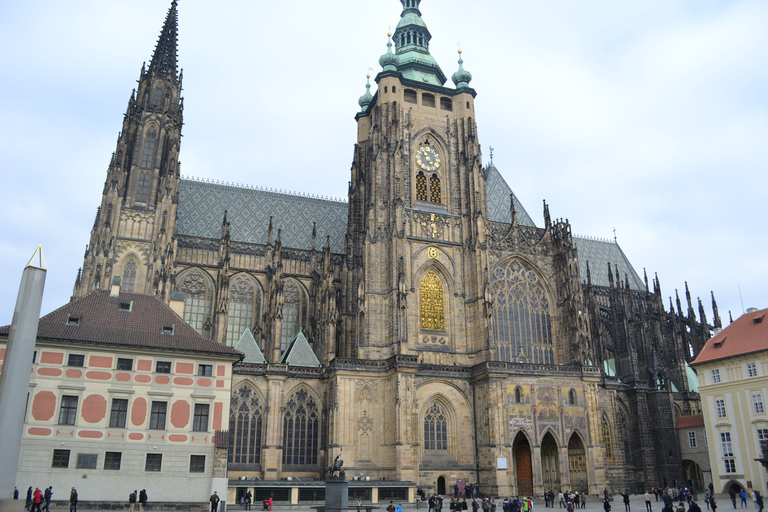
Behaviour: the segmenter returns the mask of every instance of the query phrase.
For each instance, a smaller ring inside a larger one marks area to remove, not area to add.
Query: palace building
[[[475,116],[476,93],[461,56],[450,82],[429,51],[431,35],[422,16],[421,0],[402,0],[400,20],[380,60],[381,69],[360,98],[348,199],[341,202],[182,178],[179,166],[183,115],[182,78],[177,66],[177,3],[173,1],[153,55],[129,101],[84,260],[73,289],[76,298],[119,281],[125,292],[155,295],[167,303],[183,294],[183,318],[203,336],[247,354],[244,361],[234,366],[229,427],[229,487],[254,489],[256,498],[270,485],[279,500],[310,500],[322,492],[310,485],[340,453],[349,476],[358,476],[364,501],[384,496],[405,499],[415,486],[439,493],[450,491],[457,479],[480,483],[481,491],[497,495],[528,494],[563,489],[600,493],[604,488],[642,490],[683,481],[684,474],[676,428],[676,418],[701,412],[695,377],[688,365],[720,323],[715,303],[713,325],[708,325],[701,300],[695,308],[690,293],[665,307],[659,279],[639,276],[617,243],[573,236],[568,220],[552,219],[545,202],[542,226],[535,223],[494,164],[484,165],[478,137],[483,121]]]

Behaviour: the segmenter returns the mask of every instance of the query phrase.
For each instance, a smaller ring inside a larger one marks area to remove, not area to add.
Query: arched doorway
[[[571,437],[568,446],[568,456],[569,466],[570,486],[574,491],[581,492],[588,492],[588,476],[586,464],[586,454],[584,445],[580,437],[574,433]]]
[[[549,431],[544,437],[541,444],[542,474],[543,479],[544,491],[551,490],[555,492],[560,492],[560,470],[558,452],[558,445],[551,433]]]
[[[437,484],[437,494],[442,496],[446,494],[446,483],[445,478],[441,476],[442,477],[438,477]]]
[[[687,486],[691,487],[698,492],[703,491],[705,487],[704,481],[703,472],[699,464],[692,460],[685,459],[683,461],[683,470]]]
[[[532,462],[530,446],[526,437],[521,432],[517,436],[513,445],[513,451],[515,459],[517,480],[517,484],[516,488],[519,495],[533,494]]]

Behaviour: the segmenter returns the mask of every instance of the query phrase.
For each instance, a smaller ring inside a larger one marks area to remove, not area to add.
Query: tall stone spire
[[[173,0],[157,43],[148,71],[158,76],[165,76],[170,74],[175,78],[177,75],[177,44],[178,24],[177,1]]]
[[[421,17],[419,7],[421,0],[401,0],[403,7],[400,20],[394,34],[394,39],[399,59],[398,69],[405,78],[440,86],[444,85],[447,79],[440,67],[429,52],[429,43],[431,39],[431,35],[425,23]]]

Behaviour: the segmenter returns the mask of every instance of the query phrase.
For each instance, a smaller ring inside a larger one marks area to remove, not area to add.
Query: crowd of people
[[[53,488],[51,485],[42,491],[37,487],[30,486],[27,491],[25,501],[25,510],[31,512],[50,512],[50,505],[53,495]],[[78,494],[75,488],[72,486],[69,500],[70,508],[70,512],[77,512]],[[19,499],[19,492],[18,488],[14,487],[13,497],[14,501]]]

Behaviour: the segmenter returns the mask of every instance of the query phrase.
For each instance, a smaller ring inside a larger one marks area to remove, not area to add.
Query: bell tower
[[[371,96],[369,83],[359,102],[361,110],[356,116],[358,131],[349,187],[349,209],[344,286],[346,297],[345,335],[338,355],[381,360],[400,353],[417,356],[423,361],[450,365],[457,353],[464,359],[480,357],[490,335],[487,263],[485,235],[486,191],[474,112],[475,91],[468,86],[473,76],[464,69],[460,53],[458,71],[452,76],[455,88],[445,86],[446,76],[428,50],[432,37],[421,15],[420,0],[401,0],[404,9],[394,34],[390,34],[386,52],[379,60],[382,69],[374,79],[379,89]]]
[[[142,65],[138,88],[133,91],[130,97],[115,151],[112,155],[104,185],[102,201],[96,215],[82,269],[78,273],[72,296],[79,297],[95,289],[119,284],[124,291],[159,294],[167,301],[173,276],[173,235],[175,229],[180,173],[178,158],[183,120],[182,75],[177,68],[177,4],[174,0],[169,10],[149,66]]]

